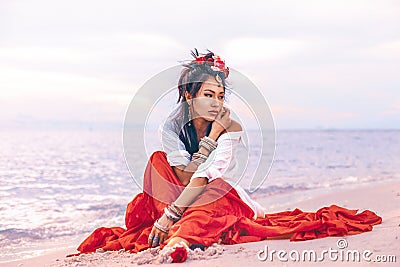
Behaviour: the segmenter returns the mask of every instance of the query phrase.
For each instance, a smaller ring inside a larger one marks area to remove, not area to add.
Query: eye
[[[209,96],[212,97],[212,95],[210,94],[205,94],[205,96]]]
[[[226,98],[223,96],[218,97],[221,99],[222,99]]]

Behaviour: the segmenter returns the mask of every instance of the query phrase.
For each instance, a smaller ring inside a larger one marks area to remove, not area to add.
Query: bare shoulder
[[[231,122],[232,120],[232,122],[229,128],[227,128],[227,132],[235,132],[242,131],[242,127],[240,123],[232,119]]]

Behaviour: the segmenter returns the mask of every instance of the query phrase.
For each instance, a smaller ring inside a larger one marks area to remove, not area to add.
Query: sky
[[[150,79],[162,71],[191,58],[190,50],[196,47],[201,51],[210,49],[225,59],[227,65],[249,78],[263,94],[272,113],[276,129],[400,129],[400,1],[295,1],[57,1],[37,1],[1,0],[0,6],[0,129],[107,129],[121,129],[128,106],[137,91]]]

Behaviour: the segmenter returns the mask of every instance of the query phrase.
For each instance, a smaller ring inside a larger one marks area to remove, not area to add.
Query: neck
[[[207,121],[207,120],[200,118],[196,118],[192,120],[192,124],[193,123],[197,133],[199,139],[205,136],[206,135],[206,131],[208,126],[210,122]]]

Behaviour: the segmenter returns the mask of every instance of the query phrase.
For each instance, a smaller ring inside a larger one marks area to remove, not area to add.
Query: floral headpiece
[[[195,64],[200,65],[206,64],[210,66],[213,71],[218,72],[223,72],[225,75],[225,79],[228,77],[229,73],[229,68],[225,66],[225,62],[219,57],[221,56],[216,55],[210,51],[209,52],[209,53],[204,55],[200,55],[197,50],[196,48],[194,52],[192,52],[193,57],[195,57]],[[217,75],[216,78],[219,83],[221,78]]]

